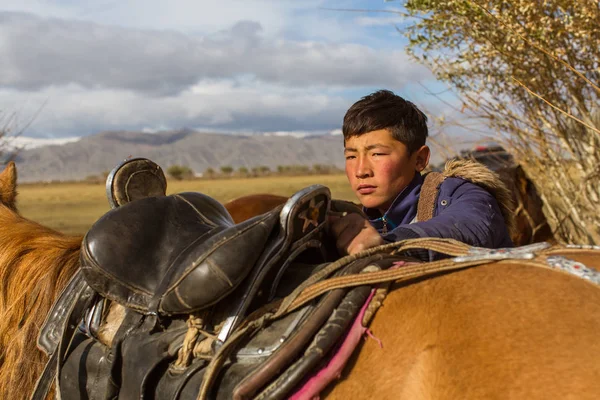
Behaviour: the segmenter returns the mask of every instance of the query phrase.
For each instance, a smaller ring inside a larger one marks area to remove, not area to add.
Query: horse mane
[[[47,357],[36,346],[38,333],[54,301],[73,275],[79,266],[79,256],[82,236],[68,236],[29,220],[19,215],[14,205],[0,203],[0,392],[0,398],[28,398],[36,382],[44,367]],[[20,393],[15,393],[15,388],[19,388]]]

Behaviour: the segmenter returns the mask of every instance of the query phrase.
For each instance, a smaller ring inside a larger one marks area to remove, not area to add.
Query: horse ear
[[[15,164],[12,160],[0,174],[0,202],[6,206],[12,209],[16,209],[16,200],[17,192],[16,190],[17,172]]]

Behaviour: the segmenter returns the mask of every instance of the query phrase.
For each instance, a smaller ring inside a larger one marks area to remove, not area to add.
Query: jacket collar
[[[400,192],[386,212],[382,215],[380,211],[376,209],[363,207],[363,210],[368,217],[371,224],[379,231],[388,231],[393,229],[398,225],[411,223],[417,215],[418,200],[423,180],[421,173],[415,173],[413,180]]]

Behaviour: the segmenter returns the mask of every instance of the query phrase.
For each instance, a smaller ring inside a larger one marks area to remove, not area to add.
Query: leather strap
[[[42,373],[38,379],[35,386],[34,391],[29,399],[33,400],[42,400],[46,399],[51,387],[51,385],[56,375],[58,359],[58,352],[54,351],[48,361]]]
[[[305,350],[306,346],[331,315],[342,300],[347,291],[344,289],[340,290],[334,290],[326,294],[322,300],[320,300],[314,311],[295,330],[293,335],[265,362],[259,366],[238,384],[235,389],[232,397],[237,400],[241,399],[252,398],[256,392],[263,387],[294,360],[300,352]],[[357,260],[349,265],[343,270],[337,273],[341,275],[357,274],[373,262],[373,257]]]
[[[92,303],[95,297],[96,292],[91,288],[85,282],[81,277],[81,272],[78,271],[72,281],[74,288],[74,292],[66,294],[70,302],[67,307],[67,311],[66,318],[62,319],[61,336],[58,342],[58,347],[54,349],[41,375],[36,383],[36,386],[30,398],[32,400],[44,400],[49,392],[52,385],[52,381],[56,378],[56,386],[57,398],[59,398],[60,389],[58,380],[63,361],[66,354],[71,345],[72,340],[77,328],[87,309]]]
[[[302,357],[286,370],[279,374],[279,377],[253,399],[259,400],[288,398],[289,392],[301,382],[303,378],[321,362],[330,352],[347,330],[348,326],[352,324],[356,316],[369,296],[371,291],[371,286],[358,286],[349,291],[342,301],[340,305],[331,315],[326,323],[315,336],[313,340],[304,353]]]
[[[303,351],[305,346],[326,321],[340,302],[346,293],[346,289],[342,289],[329,292],[316,308],[302,323],[295,331],[288,341],[272,356],[263,364],[253,371],[236,386],[233,393],[233,399],[238,400],[252,398],[259,389],[264,386],[275,376]]]
[[[59,345],[64,329],[65,324],[69,317],[70,309],[82,292],[82,290],[88,286],[83,277],[80,268],[73,276],[58,298],[55,302],[47,316],[38,336],[37,346],[48,356],[54,354]]]
[[[425,177],[420,193],[417,211],[417,221],[420,222],[426,221],[432,218],[435,208],[436,201],[438,196],[438,192],[439,186],[445,178],[443,174],[438,172],[430,172]]]

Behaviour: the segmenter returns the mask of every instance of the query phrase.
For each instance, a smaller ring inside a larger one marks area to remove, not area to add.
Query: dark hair
[[[380,90],[362,98],[350,107],[344,117],[342,130],[344,138],[344,142],[351,137],[377,130],[388,129],[394,138],[406,145],[411,154],[425,144],[428,135],[427,118],[414,104],[388,90]]]

